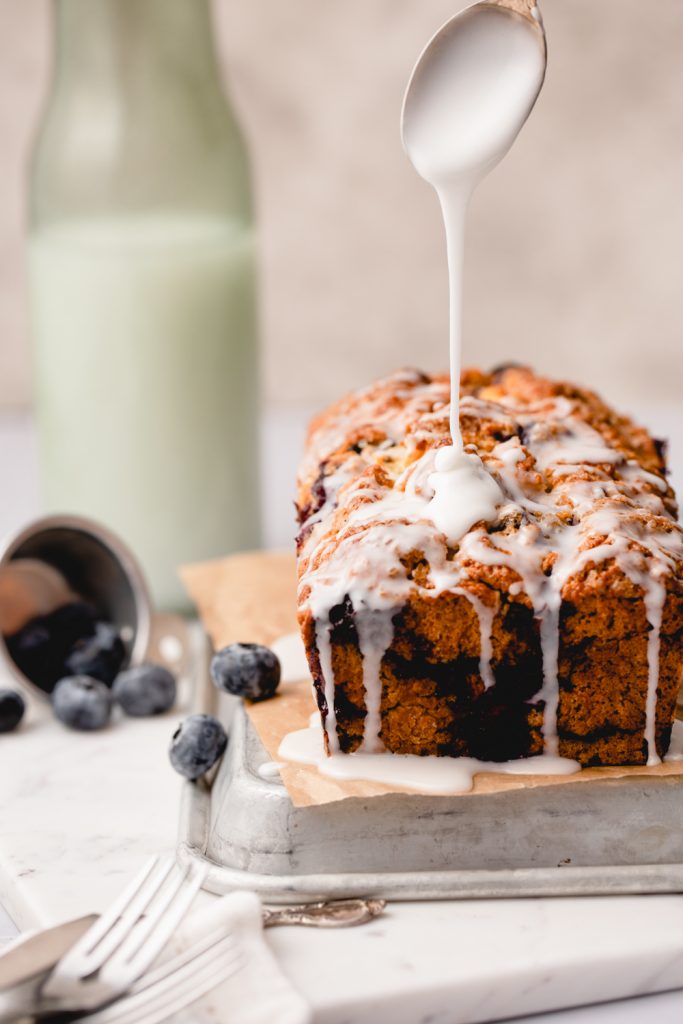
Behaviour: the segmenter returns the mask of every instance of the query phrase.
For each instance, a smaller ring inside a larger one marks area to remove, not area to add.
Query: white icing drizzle
[[[280,770],[283,766],[282,762],[268,761],[259,766],[257,770],[260,777],[269,781],[280,779]]]
[[[461,588],[454,588],[454,592],[463,595],[473,606],[478,616],[480,635],[480,650],[479,669],[486,691],[495,685],[495,677],[491,666],[492,652],[492,629],[497,607],[488,605],[470,590]]]
[[[501,762],[486,762],[467,757],[421,757],[413,755],[400,755],[384,752],[372,754],[362,753],[345,754],[337,753],[327,758],[322,744],[320,731],[318,727],[300,730],[288,734],[282,739],[277,756],[289,762],[314,765],[322,775],[340,780],[354,780],[371,781],[436,795],[454,794],[471,791],[475,775],[483,772],[517,775],[569,775],[580,771],[580,765],[574,760],[546,755]]]
[[[381,702],[382,690],[380,669],[382,660],[392,641],[394,632],[391,611],[372,609],[365,612],[361,611],[355,618],[359,647],[363,662],[363,681],[365,693],[366,714],[361,752],[371,754],[380,751],[384,748],[380,738],[381,722]]]
[[[656,749],[656,717],[659,659],[661,643],[661,627],[666,594],[665,586],[659,581],[653,578],[645,590],[644,602],[650,629],[648,636],[648,688],[646,706],[646,723],[644,736],[648,746],[648,766],[659,764],[661,760]]]
[[[453,446],[439,448],[435,461],[436,471],[430,476],[430,483],[434,493],[429,505],[428,514],[438,529],[453,541],[458,541],[476,522],[490,522],[495,520],[497,508],[504,503],[504,497],[500,487],[484,466],[477,453],[464,451]]]
[[[559,620],[561,604],[561,597],[558,589],[554,587],[547,592],[545,603],[540,616],[541,645],[543,662],[543,685],[536,699],[544,703],[544,719],[543,723],[544,751],[552,756],[558,755],[559,742],[557,731],[557,716],[559,704]]]
[[[492,456],[500,461],[508,472],[504,473],[502,485],[507,492],[510,499],[517,504],[524,504],[528,510],[542,513],[547,510],[547,506],[528,497],[517,483],[515,475],[516,466],[525,460],[527,453],[522,446],[519,438],[516,436],[498,444],[493,450]]]
[[[438,529],[456,543],[477,521],[493,522],[498,507],[504,502],[501,490],[475,453],[464,453],[459,414],[461,359],[463,257],[467,208],[477,186],[507,153],[532,110],[544,78],[546,60],[544,34],[538,23],[499,7],[479,3],[448,21],[425,48],[414,70],[405,95],[402,116],[402,136],[405,149],[417,172],[435,189],[443,213],[449,270],[450,424],[451,446],[439,452],[432,484],[434,494],[428,511]]]
[[[600,436],[589,425],[577,420],[572,422],[571,428],[561,432],[549,433],[545,424],[537,424],[531,428],[529,440],[533,443],[534,454],[537,466],[542,471],[552,468],[557,475],[565,471],[570,474],[580,465],[598,465],[602,464],[613,465],[624,462],[623,456],[617,451],[608,447]],[[558,443],[562,448],[558,456]]]

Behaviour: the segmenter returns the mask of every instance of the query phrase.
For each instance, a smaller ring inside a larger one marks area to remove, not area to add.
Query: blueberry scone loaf
[[[446,538],[433,524],[429,513],[436,448],[449,444],[449,378],[404,370],[340,401],[312,423],[298,486],[299,617],[329,750],[463,756],[495,762],[547,753],[574,758],[584,765],[654,764],[668,749],[683,664],[683,539],[674,496],[667,482],[663,446],[587,390],[538,377],[526,368],[508,367],[489,374],[468,370],[462,377],[460,420],[465,448],[478,454],[504,495],[493,522],[476,524],[461,538]]]

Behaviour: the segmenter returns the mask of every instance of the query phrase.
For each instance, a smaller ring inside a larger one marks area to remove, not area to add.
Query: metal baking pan
[[[205,887],[216,894],[248,888],[271,902],[310,901],[334,897],[373,896],[399,900],[683,892],[683,778],[637,776],[460,797],[397,794],[363,799],[350,799],[316,807],[294,807],[280,779],[262,779],[257,768],[270,759],[240,705],[233,718],[229,747],[211,786],[186,783],[182,803],[178,855],[182,863],[195,858],[210,865]]]

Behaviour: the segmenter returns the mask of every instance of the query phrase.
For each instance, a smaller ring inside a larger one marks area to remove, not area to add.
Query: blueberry
[[[87,731],[101,729],[108,723],[111,714],[112,700],[110,691],[104,683],[91,677],[80,675],[63,678],[59,681],[52,694],[53,709],[56,716],[62,723],[74,729]]]
[[[176,683],[173,675],[166,669],[160,666],[149,664],[121,672],[116,679],[112,691],[113,697],[128,715],[138,717],[160,714],[172,707],[176,696]]]
[[[17,633],[7,639],[7,647],[13,660],[25,676],[45,690],[51,689],[60,673],[61,666],[58,658],[55,664],[53,639],[49,629],[42,619],[35,619],[30,622]]]
[[[227,746],[227,734],[220,722],[213,716],[205,714],[195,714],[185,719],[173,735],[169,751],[169,755],[172,766],[180,774],[193,781],[207,772],[221,757]]]
[[[267,699],[273,696],[279,684],[281,671],[279,659],[269,648],[258,644],[238,644],[228,645],[214,655],[211,665],[211,676],[216,687],[231,694],[248,698],[254,701]]]
[[[116,627],[107,622],[97,622],[94,636],[77,643],[65,661],[64,665],[67,675],[86,675],[107,684],[111,685],[122,667],[126,657],[126,648]]]
[[[25,702],[21,694],[15,691],[7,689],[0,689],[0,733],[4,733],[12,731],[16,728],[23,718],[25,711]]]
[[[95,618],[93,610],[85,603],[73,602],[56,610],[51,614],[33,619],[20,631],[7,639],[7,647],[13,660],[26,677],[47,692],[51,692],[58,680],[64,676],[64,662],[75,643],[93,635],[95,628]]]
[[[72,602],[57,609],[49,615],[45,616],[44,621],[54,636],[59,637],[66,654],[79,641],[94,635],[97,618],[95,611],[91,606],[83,602]]]

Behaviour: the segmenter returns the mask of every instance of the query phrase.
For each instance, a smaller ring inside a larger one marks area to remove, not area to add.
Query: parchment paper
[[[294,558],[288,553],[255,552],[237,555],[218,561],[183,567],[181,576],[215,649],[233,642],[256,642],[270,644],[278,638],[296,631],[296,575]],[[311,680],[283,684],[280,691],[271,701],[247,705],[248,714],[270,757],[279,762],[278,750],[282,739],[289,732],[307,727],[312,713],[316,710]],[[314,806],[354,797],[367,798],[392,793],[416,792],[408,789],[367,781],[340,781],[322,776],[315,767],[288,763],[281,770],[281,777],[295,806]],[[667,777],[683,781],[683,761],[651,767],[590,768],[569,776],[510,776],[488,773],[476,775],[471,793],[451,794],[466,799],[471,795],[495,793],[516,789],[581,783],[587,784],[596,779],[617,779],[643,775]]]

